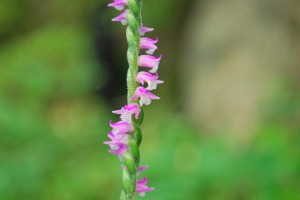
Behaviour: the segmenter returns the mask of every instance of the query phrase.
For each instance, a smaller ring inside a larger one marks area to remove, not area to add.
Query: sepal
[[[139,151],[139,147],[136,140],[131,136],[130,135],[128,141],[128,145],[129,149],[128,147],[129,152],[135,161],[135,164],[138,164],[139,163],[140,155]]]
[[[133,123],[134,129],[135,129],[133,133],[133,136],[136,140],[138,146],[140,146],[140,145],[142,141],[142,134],[141,130],[137,124],[135,123]]]
[[[131,181],[132,181],[132,180],[131,176],[132,177],[128,172],[130,171],[126,170],[129,168],[124,168],[123,171],[122,181],[123,183],[123,189],[125,193],[126,193],[125,196],[126,200],[127,199],[126,194],[131,194],[133,194],[135,192],[135,188],[133,188],[133,185]]]
[[[143,123],[144,117],[144,113],[142,107],[140,107],[140,111],[138,119],[136,119],[133,115],[132,118],[132,122],[138,125],[139,126]],[[136,128],[136,126],[133,127]]]

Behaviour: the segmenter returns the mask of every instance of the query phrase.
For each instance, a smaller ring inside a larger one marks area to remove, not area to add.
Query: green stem
[[[141,6],[142,0],[128,0],[128,4],[129,10],[128,8],[127,14],[128,26],[126,30],[126,35],[128,43],[128,47],[127,56],[129,67],[127,75],[128,100],[128,104],[132,103],[136,103],[137,101],[130,100],[138,86],[138,84],[135,79],[138,72],[138,59],[139,53],[140,35],[141,13]]]
[[[135,79],[137,75],[138,71],[138,62],[140,39],[141,10],[142,0],[128,0],[128,4],[127,17],[128,25],[126,31],[126,36],[128,44],[127,58],[129,66],[127,76],[128,104],[134,103],[138,103],[138,101],[131,100],[131,99],[139,85],[138,84]],[[122,163],[124,167],[122,176],[123,186],[123,190],[120,197],[121,200],[134,200],[136,193],[137,173],[139,165],[140,158],[139,151],[139,146],[141,142],[142,137],[141,132],[139,127],[141,120],[132,119],[135,130],[129,134],[128,148],[128,152],[124,156],[124,160]],[[142,112],[140,118],[144,117]]]

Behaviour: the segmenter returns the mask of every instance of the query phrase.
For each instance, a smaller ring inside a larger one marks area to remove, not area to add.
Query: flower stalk
[[[150,104],[152,100],[160,98],[149,91],[156,89],[157,85],[164,82],[158,79],[157,69],[162,56],[158,57],[151,56],[157,48],[156,44],[159,38],[153,39],[141,36],[148,32],[155,30],[144,26],[142,24],[141,10],[142,0],[115,0],[107,6],[122,10],[120,15],[112,19],[112,21],[120,22],[124,25],[127,25],[126,32],[127,44],[128,42],[127,58],[129,66],[127,74],[127,87],[128,91],[127,96],[127,105],[118,110],[112,112],[120,115],[121,121],[114,123],[110,122],[112,130],[107,136],[112,140],[103,143],[110,146],[110,153],[118,155],[122,165],[122,176],[123,190],[120,197],[121,200],[134,200],[137,193],[142,196],[155,189],[147,186],[148,178],[139,179],[137,178],[141,171],[145,170],[149,166],[140,166],[140,156],[139,147],[142,141],[142,135],[140,127],[143,121],[143,111],[142,106]],[[150,68],[149,72],[141,71],[139,73],[139,67],[146,68]],[[145,50],[147,55],[139,55],[141,50]],[[147,84],[146,88],[143,86]]]

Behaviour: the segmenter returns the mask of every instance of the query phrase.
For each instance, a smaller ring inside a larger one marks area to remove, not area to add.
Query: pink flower
[[[118,10],[123,10],[124,9],[124,5],[125,7],[128,3],[128,0],[114,0],[114,2],[107,5],[110,7],[114,7]]]
[[[152,38],[142,37],[140,40],[140,49],[147,49],[149,50],[145,52],[148,54],[153,54],[154,52],[157,48],[158,47],[154,44],[158,42],[158,38],[155,39],[157,40],[150,39]]]
[[[140,30],[140,35],[144,35],[146,32],[150,32],[154,30],[153,28],[144,27],[142,24]]]
[[[112,19],[112,21],[118,22],[119,20],[122,24],[123,25],[127,25],[127,20],[126,11],[128,10],[123,10],[125,11],[121,11],[123,12],[118,16]]]
[[[112,121],[110,121],[110,126],[111,126],[113,130],[111,132],[114,134],[122,134],[130,132],[132,132],[134,129],[133,125],[128,122],[122,121],[120,121],[116,123],[112,123]]]
[[[134,103],[132,104],[130,104],[125,106],[120,109],[122,110],[120,110],[113,111],[113,113],[122,115],[120,116],[122,120],[123,121],[127,122],[131,122],[131,117],[134,113],[137,120],[140,113],[141,112],[140,107],[138,104]]]
[[[140,101],[139,102],[141,106],[144,105],[148,105],[150,104],[152,99],[161,99],[157,96],[156,96],[147,90],[146,88],[142,87],[138,87],[134,94],[132,98],[132,100],[136,100],[136,99],[140,98]]]
[[[147,178],[143,178],[143,179],[137,181],[136,192],[141,196],[145,196],[145,193],[148,192],[152,191],[155,189],[147,186],[148,180]]]
[[[116,154],[122,157],[123,153],[127,151],[128,147],[128,135],[126,134],[113,134],[111,131],[108,135],[108,137],[112,140],[103,143],[106,144],[110,146],[111,150],[107,150],[111,153],[114,154]]]
[[[147,55],[141,55],[140,57],[139,55],[138,64],[141,67],[153,68],[148,72],[155,73],[156,73],[158,68],[158,66],[162,57],[162,55],[159,57],[158,58],[153,56]]]
[[[136,81],[143,85],[144,85],[145,82],[147,82],[148,86],[146,89],[148,90],[152,90],[157,88],[157,84],[161,84],[165,82],[164,81],[158,80],[157,81],[158,77],[158,74],[156,73],[155,75],[149,74],[151,73],[141,71],[137,74]]]
[[[139,166],[137,174],[138,174],[143,171],[147,169],[148,168],[150,167],[146,165],[144,166]]]

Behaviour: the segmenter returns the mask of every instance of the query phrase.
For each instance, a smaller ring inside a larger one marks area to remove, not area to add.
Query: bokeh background
[[[300,199],[300,42],[300,2],[296,0],[143,0],[143,24],[157,29],[149,35],[160,39],[158,53],[162,52],[164,57],[160,67],[160,77],[166,81],[155,93],[162,99],[145,108],[145,119],[142,127],[144,138],[141,148],[141,164],[147,164],[151,167],[143,174],[149,178],[149,185],[155,187],[155,191],[148,194],[144,199],[171,200],[295,200]],[[93,0],[88,1],[72,0],[1,0],[0,5],[0,200],[113,200],[119,198],[121,187],[121,171],[118,159],[107,152],[108,148],[102,144],[109,130],[108,121],[118,119],[110,113],[125,103],[126,47],[124,27],[110,21],[118,12],[105,6],[109,1]]]

